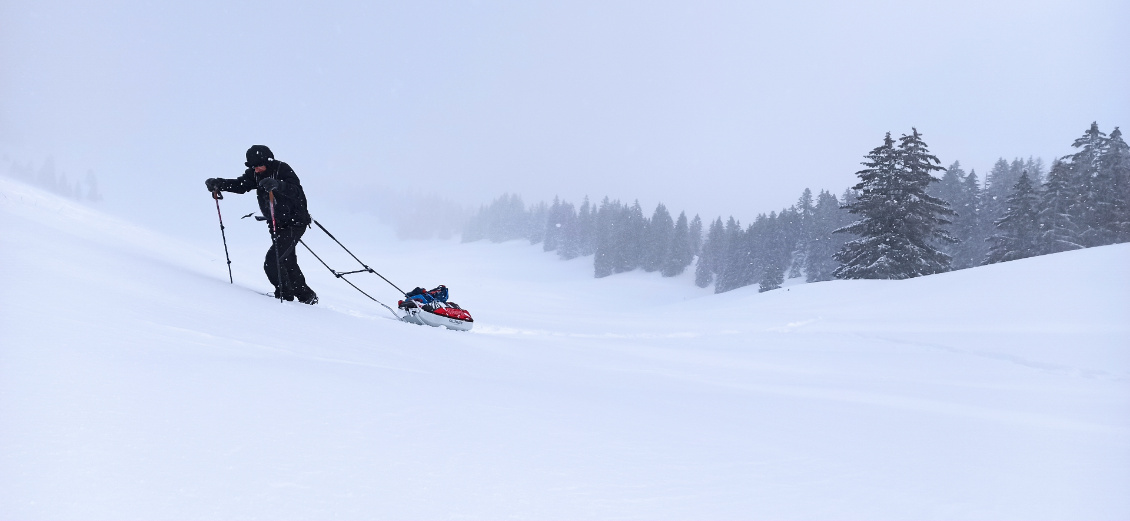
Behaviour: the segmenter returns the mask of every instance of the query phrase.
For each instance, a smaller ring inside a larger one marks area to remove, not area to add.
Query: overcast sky
[[[2,0],[0,9],[0,150],[19,160],[41,162],[49,153],[72,178],[92,168],[104,184],[108,205],[140,212],[202,196],[204,177],[240,175],[246,147],[266,143],[301,176],[316,216],[318,207],[372,190],[394,189],[438,194],[477,205],[509,190],[532,200],[589,196],[640,200],[648,214],[660,200],[672,208],[743,219],[791,204],[805,187],[840,192],[854,183],[859,161],[889,130],[897,136],[916,126],[946,166],[957,159],[983,176],[998,157],[1058,157],[1096,119],[1104,131],[1130,124],[1130,1],[746,2],[569,1],[565,2],[171,2]]]

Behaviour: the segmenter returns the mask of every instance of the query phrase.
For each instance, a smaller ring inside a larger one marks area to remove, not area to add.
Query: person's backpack
[[[429,291],[421,287],[417,287],[406,294],[406,300],[413,299],[426,304],[434,301],[447,302],[448,296],[448,289],[443,284]]]
[[[439,285],[439,286],[429,291],[428,294],[433,298],[442,302],[447,302],[449,293],[447,287],[443,285]]]

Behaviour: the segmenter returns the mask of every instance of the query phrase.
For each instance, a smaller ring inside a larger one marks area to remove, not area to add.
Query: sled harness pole
[[[282,269],[277,238],[277,226],[275,218],[274,205],[274,200],[273,191],[269,191],[269,203],[271,222],[271,232],[273,248],[275,252],[277,273],[276,296],[281,304],[283,302],[282,289],[283,285],[282,276]]]
[[[407,294],[386,278],[368,266],[353,254],[325,228],[317,221],[312,219],[313,223],[315,224],[325,233],[355,259],[358,263],[362,265],[364,269],[345,273],[339,273],[331,269],[331,270],[339,279],[343,275],[363,272],[367,272],[375,274],[394,288],[403,295]]]
[[[344,276],[356,273],[369,272],[376,273],[370,269],[347,272],[338,272],[333,269],[310,248],[301,238],[299,242],[337,278],[341,279],[365,296],[389,310],[398,321],[401,318],[392,308],[363,291]]]
[[[231,269],[231,262],[226,243],[226,235],[225,228],[222,221],[222,215],[220,211],[219,200],[224,199],[220,191],[216,190],[212,194],[213,199],[215,200],[224,247],[227,266],[229,273],[229,282],[234,285]]]

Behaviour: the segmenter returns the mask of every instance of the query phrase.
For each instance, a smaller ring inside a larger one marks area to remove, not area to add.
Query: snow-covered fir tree
[[[725,230],[721,218],[717,218],[711,225],[704,240],[695,270],[695,284],[699,287],[704,288],[715,282],[716,273],[724,252]]]
[[[848,211],[863,218],[836,232],[856,234],[860,237],[847,243],[835,256],[842,264],[834,273],[837,278],[846,279],[876,278],[881,279],[903,279],[947,271],[950,267],[950,257],[936,248],[936,243],[956,241],[943,228],[951,222],[946,217],[953,214],[947,203],[926,193],[929,183],[939,181],[931,172],[942,170],[936,157],[931,155],[917,130],[912,128],[912,134],[901,136],[898,148],[888,132],[882,145],[872,150],[863,164],[868,167],[856,173],[862,181],[853,187],[859,194],[857,201],[848,206]]]
[[[578,211],[577,219],[578,237],[578,252],[580,256],[585,256],[594,254],[595,250],[595,216],[596,208],[590,202],[588,196],[585,196],[581,205]]]
[[[1071,212],[1078,192],[1072,188],[1070,168],[1063,162],[1056,160],[1053,164],[1042,189],[1039,193],[1038,231],[1039,229],[1038,248],[1041,254],[1046,254],[1077,249],[1081,248],[1078,226],[1074,222],[1074,218]]]
[[[704,238],[703,235],[703,221],[697,213],[690,221],[689,230],[689,235],[691,243],[691,248],[694,256],[700,255]]]
[[[771,212],[769,216],[756,222],[754,226],[761,229],[756,233],[750,233],[759,239],[755,246],[761,253],[755,256],[755,265],[758,272],[755,279],[759,286],[759,292],[767,291],[780,288],[784,280],[786,271],[794,252],[795,239],[791,229],[795,227],[796,221],[790,218],[790,214],[796,214],[787,210],[777,214]]]
[[[691,236],[691,232],[685,212],[681,212],[675,223],[670,246],[661,268],[661,272],[664,277],[671,277],[679,275],[684,272],[694,259],[693,242]]]
[[[1026,160],[1017,157],[1010,162],[1003,158],[998,159],[990,172],[986,177],[982,207],[984,217],[990,228],[993,222],[1001,217],[1007,209],[1007,199],[1013,187],[1023,172],[1027,171],[1030,179],[1034,186],[1038,186],[1042,181],[1044,166],[1042,160],[1030,157]]]
[[[743,280],[747,278],[746,271],[750,263],[748,259],[748,249],[744,248],[743,230],[739,221],[731,215],[727,220],[722,237],[721,254],[716,265],[715,292],[719,293],[727,291],[743,286]]]
[[[985,263],[994,263],[1015,260],[1034,256],[1040,254],[1039,239],[1038,211],[1039,199],[1026,172],[1024,172],[1014,186],[1012,192],[1007,199],[1005,214],[993,223],[999,233],[990,237],[991,247]]]
[[[1012,171],[1007,160],[1001,157],[996,162],[985,178],[983,207],[986,218],[990,224],[1001,216],[1004,212],[1009,191],[1018,179],[1020,172],[1016,172],[1016,177],[1012,178]]]
[[[975,170],[971,170],[965,178],[957,199],[950,204],[956,213],[950,229],[959,242],[952,246],[952,268],[963,269],[981,265],[989,252],[987,239],[993,232],[992,222],[988,218],[988,212],[985,203],[987,196],[979,185],[979,180]]]
[[[643,244],[647,223],[638,200],[631,206],[623,206],[617,214],[613,231],[613,273],[619,273],[631,271],[639,267],[643,254]]]
[[[833,257],[843,246],[848,238],[843,234],[833,234],[834,231],[850,223],[850,214],[841,208],[836,196],[825,190],[821,190],[816,199],[813,221],[809,231],[811,235],[804,261],[804,270],[807,283],[830,280],[834,279],[833,272],[839,264]]]
[[[564,260],[569,260],[577,257],[580,253],[580,244],[581,240],[578,219],[576,212],[572,203],[566,202],[562,202],[558,211],[558,229],[559,231],[557,252],[559,257]]]
[[[674,222],[665,205],[659,202],[651,218],[647,223],[645,227],[640,266],[646,271],[651,272],[657,271],[662,268],[672,246],[672,239],[674,232]]]
[[[961,166],[959,161],[955,161],[941,174],[939,182],[930,184],[927,188],[927,193],[948,203],[951,209],[955,211],[949,227],[950,233],[958,242],[938,244],[939,249],[951,257],[951,269],[960,269],[956,261],[959,249],[966,239],[957,231],[957,219],[969,211],[963,207],[964,200],[964,182],[967,175]]]
[[[549,252],[557,250],[561,233],[562,209],[560,199],[555,196],[553,201],[544,215],[541,222],[543,251]],[[531,239],[531,243],[536,243]]]
[[[484,238],[494,242],[501,242],[529,237],[530,218],[520,197],[516,194],[504,194],[489,205],[481,207],[478,213],[467,221],[463,231],[462,242],[470,242]]]
[[[1070,212],[1080,229],[1080,242],[1087,247],[1097,246],[1119,242],[1120,236],[1118,228],[1119,215],[1126,204],[1118,172],[1109,166],[1113,159],[1112,150],[1126,147],[1119,134],[1120,145],[1112,144],[1111,139],[1099,129],[1097,122],[1093,122],[1090,128],[1071,145],[1079,151],[1061,159],[1070,171],[1072,180],[1078,191],[1078,195]]]
[[[951,209],[957,211],[961,206],[955,203],[962,198],[964,187],[964,182],[967,175],[959,161],[955,161],[949,166],[939,178],[939,182],[930,184],[926,192],[944,201],[950,202]]]
[[[1115,127],[1109,137],[1108,143],[1101,162],[1101,167],[1108,177],[1112,192],[1111,223],[1112,236],[1115,242],[1130,242],[1130,148],[1124,140],[1119,128]]]
[[[1072,145],[1080,151],[1066,158],[1071,167],[1076,170],[1074,174],[1081,188],[1076,214],[1080,217],[1078,222],[1082,228],[1080,237],[1083,243],[1089,246],[1097,246],[1122,242],[1130,240],[1130,203],[1127,199],[1127,167],[1128,147],[1122,138],[1120,130],[1116,127],[1109,137],[1098,129],[1097,123],[1092,123],[1091,128]]]
[[[608,197],[604,197],[596,213],[594,221],[594,274],[597,279],[611,275],[614,271],[615,263],[615,251],[616,247],[614,234],[618,216],[620,212],[620,202],[610,202]]]
[[[797,241],[789,277],[793,278],[801,276],[808,263],[807,257],[813,246],[815,223],[815,200],[810,188],[805,188],[795,206],[797,224]]]

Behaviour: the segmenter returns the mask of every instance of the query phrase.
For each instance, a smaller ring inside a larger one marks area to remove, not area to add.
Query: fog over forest
[[[1116,1],[1054,2],[950,2],[934,5],[877,2],[703,3],[601,2],[559,4],[329,2],[287,5],[265,2],[205,2],[188,5],[15,0],[0,7],[0,171],[52,168],[73,184],[95,180],[105,208],[138,220],[172,212],[180,234],[197,234],[209,218],[203,178],[238,176],[244,150],[253,143],[267,144],[303,178],[314,212],[348,208],[367,210],[388,199],[445,198],[472,210],[509,191],[532,201],[610,197],[652,208],[659,203],[699,215],[733,215],[743,223],[792,204],[805,188],[838,192],[853,184],[860,157],[887,133],[919,128],[945,166],[959,160],[964,169],[987,173],[999,158],[1042,158],[1045,163],[1066,154],[1080,127],[1097,120],[1106,130],[1130,120],[1130,69],[1116,66],[1130,42],[1120,22],[1130,18],[1130,5]]]

